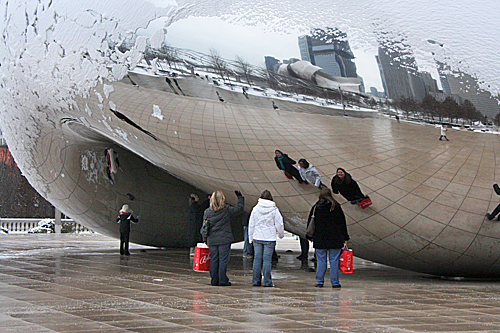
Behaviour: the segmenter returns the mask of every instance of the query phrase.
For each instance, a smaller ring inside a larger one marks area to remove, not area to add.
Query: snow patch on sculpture
[[[152,116],[158,118],[159,120],[163,120],[164,118],[165,117],[161,114],[161,110],[158,105],[153,105],[153,111]]]

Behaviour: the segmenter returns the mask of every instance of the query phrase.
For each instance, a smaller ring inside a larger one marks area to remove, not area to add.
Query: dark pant
[[[211,286],[228,285],[229,280],[226,274],[227,272],[227,268],[230,257],[231,243],[220,245],[209,245],[210,255],[210,265],[209,269],[211,278]]]
[[[299,257],[300,258],[306,259],[308,258],[309,248],[309,241],[305,238],[300,237],[299,239],[300,241],[301,253]]]
[[[295,167],[291,166],[284,170],[300,182],[302,182],[304,181],[301,176],[299,172]]]
[[[490,220],[495,218],[496,215],[500,213],[500,203],[489,216],[488,218],[490,219]]]
[[[120,233],[120,254],[122,255],[126,254],[125,255],[131,254],[129,252],[129,233]]]

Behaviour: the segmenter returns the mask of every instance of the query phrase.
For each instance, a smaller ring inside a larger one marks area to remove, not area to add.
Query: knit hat
[[[124,204],[121,209],[120,212],[121,213],[128,213],[132,214],[133,212],[129,207],[127,204]]]

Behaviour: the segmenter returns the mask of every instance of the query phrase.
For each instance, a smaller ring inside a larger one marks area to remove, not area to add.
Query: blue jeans
[[[261,273],[261,267],[264,277],[264,286],[271,286],[273,285],[271,277],[271,265],[272,257],[276,243],[276,241],[269,241],[253,240],[254,252],[253,270],[253,274],[252,285],[261,285],[262,274]]]
[[[342,249],[317,249],[315,250],[317,261],[317,266],[316,279],[318,284],[324,284],[324,278],[327,268],[327,256],[329,256],[330,266],[330,277],[332,286],[339,285],[339,262]]]
[[[209,268],[211,279],[211,286],[228,285],[229,281],[227,274],[227,268],[230,257],[231,243],[220,245],[215,245],[209,246],[210,253],[211,259]]]
[[[244,233],[244,241],[243,256],[253,255],[253,248],[252,244],[249,243],[248,231],[248,227],[246,226],[243,227]]]

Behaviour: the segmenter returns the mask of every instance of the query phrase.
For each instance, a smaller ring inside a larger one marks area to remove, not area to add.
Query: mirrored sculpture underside
[[[286,101],[217,86],[199,76],[168,78],[130,72],[123,80],[98,86],[94,90],[102,93],[77,98],[74,109],[38,110],[32,118],[12,119],[13,123],[21,121],[29,123],[34,139],[23,145],[13,145],[13,155],[24,159],[29,166],[23,170],[32,185],[48,200],[77,221],[101,233],[118,237],[116,214],[123,203],[128,203],[142,218],[131,234],[131,241],[156,246],[187,246],[188,196],[192,191],[201,195],[220,188],[225,192],[229,203],[234,204],[233,189],[240,189],[246,198],[245,210],[249,212],[264,189],[270,190],[285,219],[285,229],[299,235],[304,235],[306,218],[320,191],[315,187],[287,179],[273,161],[275,149],[280,149],[296,160],[304,157],[314,165],[328,186],[337,166],[348,170],[372,199],[373,205],[363,210],[337,195],[346,215],[351,242],[356,256],[391,266],[438,275],[455,276],[500,277],[499,250],[500,224],[483,218],[485,213],[492,210],[499,201],[492,188],[500,146],[496,135],[449,130],[449,142],[439,141],[439,130],[433,126],[394,121],[379,114],[348,109],[346,118],[341,109],[297,101]],[[104,151],[108,147],[118,152],[123,171],[117,171],[114,185],[108,181]],[[233,230],[241,241],[240,221],[233,221]],[[130,201],[126,193],[132,194],[136,200]],[[273,100],[280,109],[273,109]]]

